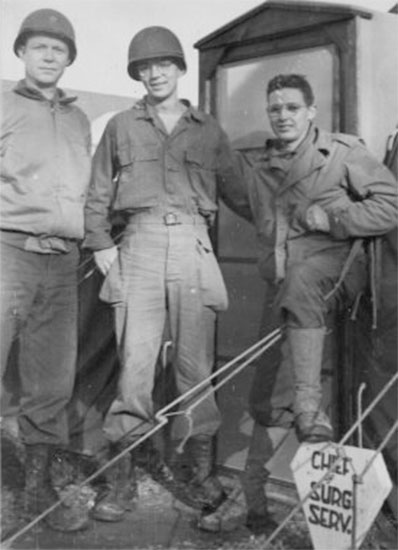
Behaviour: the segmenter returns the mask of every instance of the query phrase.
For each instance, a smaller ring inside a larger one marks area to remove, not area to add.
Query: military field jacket
[[[83,112],[73,104],[74,98],[67,98],[60,89],[55,101],[49,101],[36,90],[28,88],[22,80],[13,91],[4,93],[2,100],[2,118],[0,142],[0,185],[1,229],[45,238],[56,237],[63,239],[82,239],[84,234],[84,204],[90,177],[91,161],[89,121]]]
[[[161,207],[180,210],[187,213],[198,212],[208,218],[212,218],[217,209],[216,198],[217,183],[222,180],[226,188],[233,171],[234,156],[225,135],[214,118],[187,105],[186,110],[171,133],[167,134],[155,112],[143,98],[129,109],[114,116],[108,123],[94,156],[92,176],[86,208],[86,237],[84,245],[94,251],[114,246],[110,235],[112,214],[116,212],[127,216],[146,209]]]
[[[221,188],[221,194],[229,206],[237,212],[254,221],[257,231],[259,246],[259,267],[264,278],[275,281],[282,280],[289,265],[321,251],[328,250],[332,253],[335,247],[346,247],[348,252],[355,238],[382,235],[397,226],[397,183],[391,172],[373,157],[358,138],[343,134],[334,134],[312,129],[306,145],[292,162],[287,173],[281,178],[278,172],[278,162],[272,154],[273,144],[269,143],[261,154],[240,156],[244,176],[238,185]],[[312,204],[318,204],[329,214],[330,232],[311,231],[305,221],[306,210]]]

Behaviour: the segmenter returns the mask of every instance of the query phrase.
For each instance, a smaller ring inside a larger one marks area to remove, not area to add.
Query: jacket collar
[[[314,142],[316,146],[317,150],[325,156],[329,156],[332,150],[334,141],[332,138],[332,134],[319,129],[315,129],[316,133],[316,137]]]
[[[319,152],[326,156],[330,153],[332,146],[333,141],[331,134],[311,125],[309,129],[308,134],[304,140],[299,146],[297,150],[292,153],[299,153],[301,149],[305,149],[308,145],[312,144]],[[274,138],[268,138],[265,143],[265,150],[269,155],[273,151],[280,149],[280,141]]]
[[[331,154],[333,144],[331,135],[311,125],[308,134],[305,139],[300,145],[293,160],[289,171],[280,189],[280,193],[284,191],[289,187],[316,171],[321,169],[327,164]],[[272,143],[267,146],[272,146]],[[269,159],[272,161],[272,157]]]
[[[149,120],[153,120],[153,115],[151,112],[151,107],[147,101],[147,95],[133,104],[132,108],[137,118]],[[185,99],[181,99],[181,101],[187,108],[186,112],[182,115],[187,119],[192,119],[198,122],[202,122],[206,119],[204,113],[193,107],[189,101]]]
[[[41,101],[45,101],[50,102],[40,91],[35,88],[31,87],[27,84],[25,79],[19,81],[13,91],[18,94],[23,96],[29,99]],[[77,97],[67,96],[63,90],[57,88],[55,96],[53,102],[62,105],[67,105],[75,101],[76,101]]]

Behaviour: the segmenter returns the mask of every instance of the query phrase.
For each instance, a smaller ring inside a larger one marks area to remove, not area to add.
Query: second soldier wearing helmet
[[[128,51],[128,65],[127,70],[130,77],[137,81],[141,80],[140,75],[138,70],[139,64],[151,60],[162,58],[172,60],[178,68],[184,71],[187,69],[183,50],[180,42],[176,36],[170,31],[163,27],[151,27],[142,30],[134,36],[130,43]]]
[[[156,363],[161,349],[164,326],[168,324],[172,341],[172,365],[178,391],[181,395],[208,378],[213,368],[213,332],[216,312],[227,308],[227,296],[224,282],[207,233],[217,211],[216,198],[217,183],[232,177],[232,154],[226,136],[215,120],[178,97],[178,84],[186,69],[185,57],[179,39],[165,27],[148,27],[133,36],[128,52],[128,74],[143,84],[147,94],[128,110],[116,115],[109,121],[94,157],[92,176],[86,208],[86,247],[93,250],[97,267],[105,277],[100,297],[113,305],[121,369],[117,396],[111,405],[104,422],[104,432],[110,443],[110,455],[114,456],[156,425],[152,394]],[[172,436],[176,446],[187,436],[194,463],[189,473],[189,494],[203,510],[214,510],[225,497],[222,486],[212,470],[212,441],[220,423],[220,415],[213,395],[210,391],[205,400],[192,410],[192,426],[183,415],[175,417],[172,427]],[[130,457],[122,457],[109,472],[109,491],[98,499],[93,511],[94,518],[107,521],[120,520],[129,505],[125,490],[131,467]],[[123,216],[126,226],[120,246],[116,246],[110,235],[110,218],[115,211]],[[179,406],[182,413],[193,403],[187,399]],[[210,389],[210,382],[203,382],[202,390]]]

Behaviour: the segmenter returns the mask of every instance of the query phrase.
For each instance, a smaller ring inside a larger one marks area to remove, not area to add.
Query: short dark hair
[[[305,76],[298,74],[279,74],[270,80],[267,86],[267,98],[273,92],[285,88],[293,88],[298,89],[302,92],[306,105],[309,106],[313,105],[315,99],[313,91],[311,86],[307,80]]]

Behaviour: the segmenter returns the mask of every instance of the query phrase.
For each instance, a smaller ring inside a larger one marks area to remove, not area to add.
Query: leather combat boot
[[[269,535],[278,527],[268,510],[268,504],[265,489],[265,484],[269,475],[268,470],[263,465],[273,456],[273,446],[266,427],[256,423],[254,425],[244,471],[241,477],[241,482],[246,502],[247,508],[246,526],[255,534],[264,534]]]
[[[183,484],[187,484],[192,481],[195,475],[194,468],[194,459],[192,455],[191,444],[191,438],[186,443],[182,452],[178,450],[179,445],[175,445],[168,460],[174,479],[178,482]]]
[[[172,485],[174,481],[174,477],[171,470],[164,460],[161,453],[150,438],[141,443],[135,451],[136,464],[146,470],[149,475],[157,482],[165,486]]]
[[[202,513],[207,514],[213,513],[227,497],[227,496],[219,480],[213,472],[213,442],[211,436],[203,435],[198,435],[190,439],[190,447],[194,463],[194,476],[188,485],[190,494],[197,507],[201,509]]]
[[[59,501],[58,495],[53,487],[51,477],[51,463],[53,447],[46,444],[35,444],[26,446],[25,475],[24,506],[24,510],[28,517],[32,519],[54,505]],[[55,530],[66,532],[78,531],[87,527],[87,518],[83,515],[72,508],[66,506],[61,502],[50,512],[43,519],[46,525]]]
[[[132,453],[126,453],[104,472],[105,482],[102,488],[99,490],[94,507],[91,511],[91,517],[96,520],[102,521],[113,522],[121,521],[127,511],[132,510],[134,506],[137,493],[137,483],[135,471],[135,464],[133,458]],[[115,443],[110,444],[109,460],[120,454],[125,446]]]
[[[333,430],[329,418],[321,408],[322,394],[321,373],[325,331],[324,327],[312,329],[302,328],[288,328],[287,337],[290,348],[295,384],[295,399],[294,408],[297,437],[300,442],[314,443],[333,440]]]

